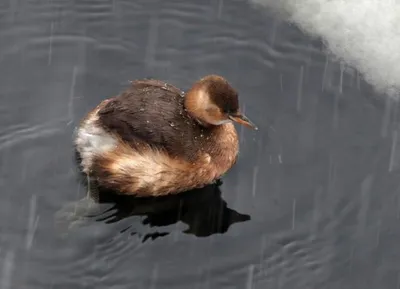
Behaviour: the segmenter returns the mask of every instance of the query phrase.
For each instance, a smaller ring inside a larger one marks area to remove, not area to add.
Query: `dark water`
[[[295,27],[240,0],[234,1],[116,1],[13,0],[0,3],[0,260],[0,288],[75,288],[263,288],[400,288],[400,252],[398,248],[400,207],[397,144],[397,106],[374,92],[355,71],[345,68],[327,57],[319,40],[309,38]],[[86,226],[72,230],[66,235],[54,224],[54,215],[65,203],[83,198],[86,189],[79,182],[72,144],[73,130],[82,116],[102,100],[119,92],[133,79],[151,76],[166,80],[186,90],[195,79],[210,73],[218,73],[228,78],[239,91],[246,113],[261,129],[256,132],[240,128],[241,154],[237,164],[224,179],[222,185],[173,199],[133,204],[126,200]]]

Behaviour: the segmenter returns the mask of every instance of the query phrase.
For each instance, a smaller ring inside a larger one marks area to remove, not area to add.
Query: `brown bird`
[[[113,190],[121,194],[143,197],[173,194],[204,186],[217,180],[231,168],[236,161],[238,153],[238,136],[232,121],[257,129],[255,125],[239,111],[238,93],[222,76],[209,75],[194,83],[186,94],[177,88],[161,81],[149,79],[132,81],[130,86],[118,96],[103,101],[82,120],[77,130],[75,142],[77,151],[80,155],[83,171],[101,187]]]

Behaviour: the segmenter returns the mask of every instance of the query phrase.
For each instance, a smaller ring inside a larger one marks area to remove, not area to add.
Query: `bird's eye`
[[[223,113],[227,114],[231,113],[231,109],[227,107],[223,109]]]

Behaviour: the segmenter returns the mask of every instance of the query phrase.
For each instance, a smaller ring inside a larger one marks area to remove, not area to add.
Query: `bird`
[[[233,122],[258,130],[257,126],[239,110],[239,93],[224,77],[212,74],[203,77],[193,83],[190,89],[184,92],[173,85],[157,79],[140,79],[131,81],[128,87],[116,96],[103,100],[82,119],[76,129],[74,143],[81,160],[80,165],[83,172],[100,187],[112,190],[119,194],[140,197],[153,197],[169,195],[203,187],[219,180],[237,161],[239,150],[238,135]]]

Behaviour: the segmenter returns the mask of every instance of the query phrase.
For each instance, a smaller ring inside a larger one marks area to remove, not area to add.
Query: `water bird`
[[[143,197],[171,195],[206,186],[220,179],[236,162],[239,150],[239,145],[237,132],[232,121],[254,129],[258,129],[239,109],[238,93],[225,78],[217,75],[208,75],[196,81],[186,93],[174,86],[160,80],[146,79],[132,81],[127,89],[116,96],[104,100],[81,120],[75,134],[75,147],[81,158],[81,167],[84,173],[101,187],[113,190],[119,194]]]

